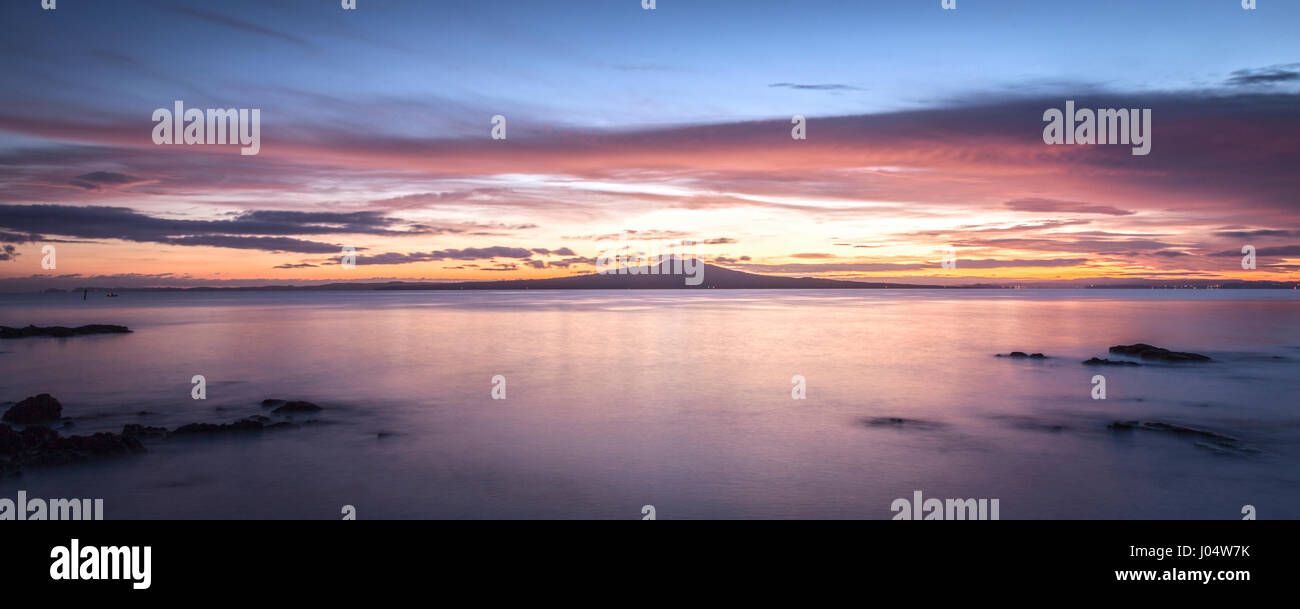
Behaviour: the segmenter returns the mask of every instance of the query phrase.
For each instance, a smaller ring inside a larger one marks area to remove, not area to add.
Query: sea
[[[1300,291],[1282,290],[859,289],[855,290],[395,291],[125,292],[114,298],[76,293],[0,295],[0,326],[126,324],[132,334],[0,340],[0,406],[46,392],[64,404],[61,434],[116,432],[129,423],[172,428],[191,422],[226,423],[257,415],[294,423],[290,428],[144,440],[147,453],[39,469],[0,480],[0,497],[102,498],[105,519],[339,519],[350,509],[357,519],[892,519],[897,499],[998,499],[1000,519],[1268,519],[1300,518]],[[1108,353],[1108,347],[1135,342],[1208,355],[1207,363],[1086,366],[1088,358],[1133,359]],[[278,416],[261,404],[267,398],[311,401],[322,411]],[[997,357],[1014,351],[1045,354],[1043,358]]]

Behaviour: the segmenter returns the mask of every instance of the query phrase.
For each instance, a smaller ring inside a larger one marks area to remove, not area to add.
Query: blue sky
[[[1243,11],[1235,0],[1068,1],[962,0],[955,11],[942,11],[937,0],[878,1],[722,2],[662,0],[653,11],[642,10],[639,0],[433,2],[361,0],[357,11],[345,11],[329,0],[194,2],[61,0],[56,11],[41,11],[37,2],[8,2],[4,9],[6,102],[53,103],[87,112],[124,113],[167,96],[217,104],[235,101],[291,111],[301,121],[381,122],[440,133],[466,128],[462,110],[499,112],[547,124],[608,127],[865,113],[962,103],[973,96],[1066,93],[1090,87],[1129,92],[1204,88],[1217,85],[1233,71],[1296,59],[1295,24],[1300,21],[1300,3],[1264,0],[1257,11]],[[780,83],[824,88],[773,87]]]

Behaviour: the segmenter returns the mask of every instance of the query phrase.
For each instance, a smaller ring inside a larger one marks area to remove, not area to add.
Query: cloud
[[[1134,214],[1134,211],[1122,210],[1111,206],[1069,201],[1064,201],[1041,198],[1026,198],[1008,201],[1003,204],[1007,207],[1017,211],[1040,212],[1071,213],[1101,214],[1121,216]]]
[[[577,255],[574,251],[567,247],[564,247],[559,249],[553,250],[545,248],[532,248],[532,252],[541,255],[572,256]]]
[[[305,253],[340,252],[340,245],[292,238],[288,236],[342,234],[397,235],[426,234],[428,230],[394,230],[399,221],[371,211],[345,213],[282,211],[249,211],[226,220],[189,220],[154,217],[121,207],[48,205],[0,205],[0,226],[15,232],[0,233],[7,240],[19,241],[22,232],[61,235],[89,239],[113,239],[187,246],[205,246]]]
[[[1257,248],[1255,254],[1259,256],[1300,257],[1300,245],[1288,245],[1284,246]],[[1240,249],[1217,252],[1210,255],[1215,256],[1242,256],[1243,254]]]
[[[355,262],[359,265],[392,265],[445,260],[489,260],[497,258],[529,259],[535,253],[531,250],[523,248],[499,246],[481,248],[448,249],[426,252],[401,253],[391,252],[373,255],[358,256]]]
[[[1232,76],[1224,82],[1227,86],[1236,86],[1269,85],[1300,80],[1300,71],[1295,70],[1300,67],[1300,63],[1292,63],[1290,64],[1282,64],[1256,69],[1243,69],[1232,72]]]
[[[238,249],[258,250],[270,252],[284,252],[314,254],[336,253],[341,252],[341,246],[331,244],[284,237],[256,237],[221,235],[189,236],[164,239],[158,242],[181,246],[201,246]]]
[[[806,84],[783,82],[769,84],[768,86],[772,88],[784,88],[796,90],[837,91],[863,91],[867,89],[844,84],[833,83],[823,84]]]
[[[20,254],[16,253],[16,249],[14,245],[6,244],[0,248],[0,261],[10,261],[19,256]]]
[[[43,236],[38,234],[22,234],[0,231],[0,243],[15,243],[19,244],[33,242],[41,241],[45,240]]]
[[[167,6],[168,10],[214,24],[225,26],[233,29],[290,43],[307,48],[312,46],[307,40],[236,18],[200,9],[189,7]]]
[[[748,271],[782,274],[803,273],[854,272],[887,272],[932,270],[941,268],[940,261],[930,263],[916,262],[900,263],[878,262],[808,263],[774,264],[751,263],[734,265]],[[984,259],[958,259],[957,270],[964,268],[973,269],[1050,267],[1068,267],[1075,266],[1089,262],[1084,258],[1070,258],[1068,259],[1032,259],[1010,260]]]
[[[146,182],[144,179],[120,173],[103,171],[97,171],[77,176],[68,183],[87,190],[98,190],[105,186],[122,186]]]
[[[1300,230],[1278,229],[1256,229],[1254,230],[1227,230],[1215,232],[1214,235],[1227,238],[1241,239],[1261,237],[1295,237],[1300,236]]]

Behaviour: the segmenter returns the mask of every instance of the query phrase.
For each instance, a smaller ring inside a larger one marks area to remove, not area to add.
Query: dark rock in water
[[[1034,353],[1030,354],[1022,351],[1014,351],[1008,354],[997,354],[997,357],[1023,358],[1040,359],[1047,358],[1043,353]]]
[[[1262,452],[1260,450],[1243,444],[1238,438],[1207,430],[1159,421],[1150,421],[1142,422],[1135,420],[1128,421],[1115,421],[1107,425],[1108,429],[1125,431],[1136,430],[1162,432],[1203,440],[1194,442],[1195,446],[1209,450],[1217,454],[1245,455]]]
[[[34,424],[55,421],[61,419],[62,406],[58,401],[48,394],[39,394],[39,395],[26,398],[5,412],[2,420],[22,424]]]
[[[202,434],[289,428],[298,426],[289,422],[274,422],[268,417],[259,415],[226,424],[194,423],[184,425],[169,433],[166,428],[127,423],[120,434],[102,432],[87,436],[64,436],[49,427],[32,425],[20,431],[0,424],[0,476],[8,474],[19,475],[23,466],[43,466],[69,464],[107,456],[145,452],[140,439],[163,438],[174,435]],[[57,420],[62,407],[47,393],[21,401],[3,417],[8,421],[12,412],[23,424],[30,420],[28,416],[39,416],[41,420]],[[284,405],[294,408],[293,412],[313,412],[322,408],[306,402],[289,402]]]
[[[874,427],[892,427],[903,428],[936,429],[943,426],[943,423],[898,417],[877,417],[863,420],[863,424]]]
[[[162,427],[147,426],[136,424],[126,424],[123,429],[120,435],[141,438],[146,438],[165,437],[168,433],[166,429]]]
[[[1132,345],[1119,345],[1110,347],[1109,352],[1114,353],[1139,357],[1139,359],[1169,362],[1200,362],[1213,361],[1207,356],[1194,353],[1172,351],[1146,344],[1139,343]]]
[[[146,450],[135,437],[103,432],[87,436],[60,436],[56,431],[43,427],[29,427],[20,432],[6,426],[0,426],[0,472],[16,471],[25,466],[40,466],[59,465],[87,461],[93,458],[139,453]]]
[[[100,334],[128,333],[133,332],[124,326],[97,324],[70,328],[61,326],[39,327],[32,325],[20,328],[0,326],[0,339],[12,339],[32,337],[65,337]]]
[[[286,403],[286,400],[278,399],[266,399],[261,402],[261,407],[275,407],[283,405]]]
[[[192,423],[180,426],[170,433],[173,435],[196,434],[200,434],[237,431],[256,431],[261,430],[266,426],[263,422],[251,419],[242,419],[233,423],[225,424],[199,423]]]
[[[1140,366],[1142,365],[1136,362],[1111,360],[1093,357],[1083,362],[1083,364],[1088,365],[1122,366]]]
[[[1180,425],[1156,421],[1149,421],[1142,424],[1143,429],[1155,431],[1163,431],[1178,434],[1198,436],[1215,440],[1235,442],[1240,441],[1236,438],[1220,434],[1214,432]]]
[[[276,414],[284,414],[301,413],[316,412],[322,410],[320,406],[304,401],[289,401],[271,411]]]
[[[229,432],[256,431],[295,427],[294,423],[284,422],[271,423],[271,418],[260,415],[246,418],[227,424],[199,423],[193,423],[181,426],[169,433],[171,435],[204,434]]]

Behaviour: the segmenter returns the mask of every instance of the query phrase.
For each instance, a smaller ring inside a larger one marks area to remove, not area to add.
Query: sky
[[[1300,280],[1300,3],[1266,0],[1245,11],[1236,0],[1065,1],[961,0],[946,11],[938,0],[678,1],[611,0],[554,2],[359,0],[355,11],[330,0],[229,1],[59,0],[51,11],[38,0],[3,0],[0,14],[0,291],[82,286],[189,286],[391,280],[469,280],[554,277],[589,272],[614,235],[628,235],[632,249],[690,241],[704,260],[742,271],[779,275],[952,284],[1135,279]],[[1151,109],[1151,153],[1135,156],[1128,145],[1047,145],[1043,113],[1069,100],[1082,109]],[[156,145],[154,112],[181,100],[186,108],[258,109],[261,147],[255,156],[235,145]],[[1242,247],[1254,247],[1257,267],[1242,269]],[[794,116],[803,116],[806,139],[791,138]],[[492,138],[495,116],[505,117],[505,139]],[[345,246],[356,249],[356,266],[340,264]],[[46,246],[56,251],[54,268],[44,268]],[[940,264],[947,252],[955,253],[955,269]]]

